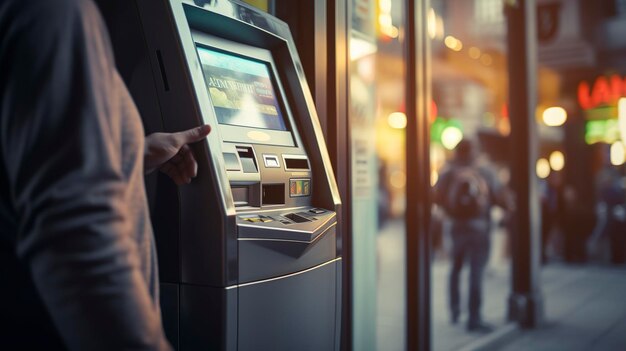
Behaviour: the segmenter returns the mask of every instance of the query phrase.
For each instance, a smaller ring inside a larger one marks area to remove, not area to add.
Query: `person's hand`
[[[197,174],[197,163],[191,149],[188,144],[203,140],[210,132],[212,128],[208,125],[201,126],[177,133],[154,133],[147,136],[145,141],[144,164],[144,168],[146,175],[157,169],[169,176],[177,185],[188,184]]]

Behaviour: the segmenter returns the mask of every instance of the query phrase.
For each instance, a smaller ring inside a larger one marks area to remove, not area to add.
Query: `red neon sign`
[[[591,109],[603,105],[614,105],[621,97],[626,96],[626,76],[624,79],[618,75],[612,75],[609,77],[602,76],[597,78],[591,87],[589,83],[585,81],[580,82],[578,86],[578,100],[579,104],[583,110]]]

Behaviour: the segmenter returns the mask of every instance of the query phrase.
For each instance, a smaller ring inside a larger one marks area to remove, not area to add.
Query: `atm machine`
[[[163,323],[169,339],[178,350],[338,350],[340,342],[341,300],[341,237],[339,229],[340,198],[313,101],[288,26],[277,18],[235,0],[101,0],[99,5],[110,32],[118,67],[142,115],[146,132],[176,132],[207,123],[214,127],[206,141],[191,146],[199,163],[198,176],[190,184],[178,187],[166,177],[146,180],[159,261]]]

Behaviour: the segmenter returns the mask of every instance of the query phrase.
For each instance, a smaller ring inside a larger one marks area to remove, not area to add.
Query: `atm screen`
[[[283,131],[288,131],[278,99],[271,75],[271,69],[268,63],[229,54],[198,46],[197,48],[204,75],[205,81],[215,109],[217,119],[219,124]]]

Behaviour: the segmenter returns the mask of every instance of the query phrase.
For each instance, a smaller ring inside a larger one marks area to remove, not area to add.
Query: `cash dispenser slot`
[[[260,207],[259,185],[258,183],[250,184],[231,184],[231,189],[234,203],[235,207]]]
[[[233,196],[234,203],[236,207],[244,206],[248,206],[249,204],[249,187],[245,186],[233,186],[231,188]]]

